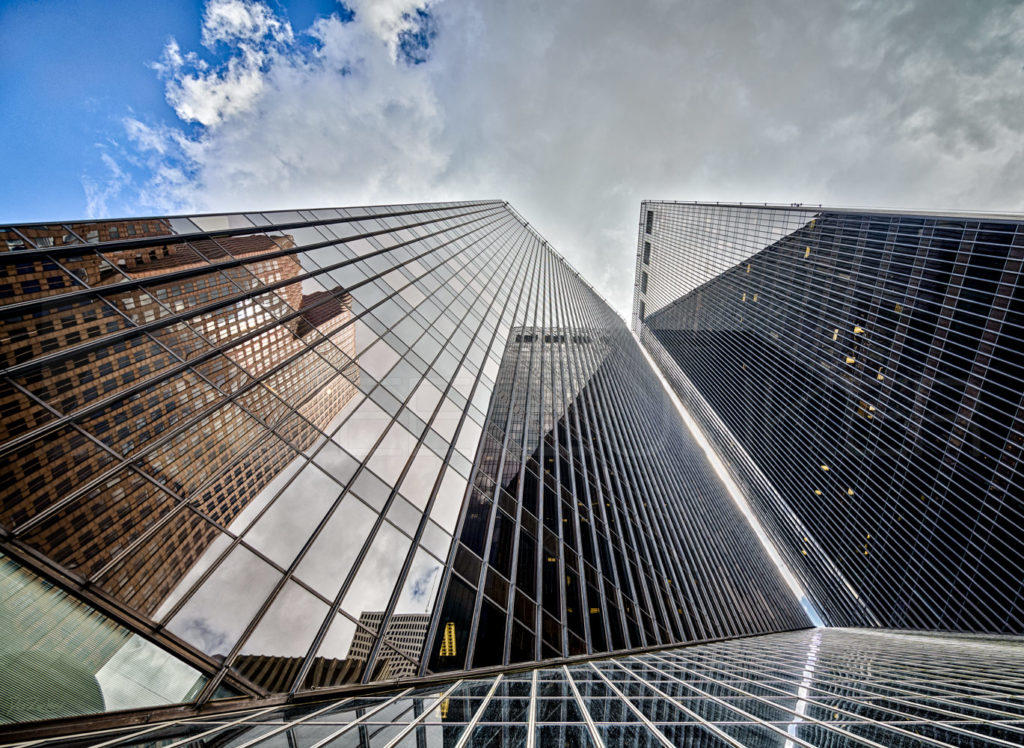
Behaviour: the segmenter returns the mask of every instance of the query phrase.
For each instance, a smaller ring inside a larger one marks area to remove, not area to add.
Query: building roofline
[[[793,203],[787,204],[762,202],[690,201],[646,199],[641,201],[641,205],[690,205],[702,207],[712,207],[781,210],[800,210],[818,212],[832,212],[862,215],[867,214],[875,214],[930,218],[961,218],[1019,222],[1024,220],[1024,213],[983,211],[945,210],[923,210],[894,208],[851,206],[840,206],[806,203]]]

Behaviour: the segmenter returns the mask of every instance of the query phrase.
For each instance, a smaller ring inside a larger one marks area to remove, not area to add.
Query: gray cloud
[[[301,48],[258,2],[217,0],[208,16],[261,32],[220,34],[220,43],[236,49],[232,65],[203,67],[202,58],[172,48],[163,67],[170,99],[182,116],[208,123],[187,131],[130,121],[136,159],[146,162],[153,179],[131,198],[137,209],[231,210],[488,197],[508,198],[623,313],[629,308],[639,202],[643,198],[804,202],[901,207],[1021,210],[1024,160],[1024,7],[1015,2],[899,1],[624,3],[592,0],[556,3],[439,2],[428,5],[437,31],[424,64],[408,65],[397,51],[402,34],[414,31],[415,0],[355,3],[355,22],[322,19],[308,32],[317,44]]]

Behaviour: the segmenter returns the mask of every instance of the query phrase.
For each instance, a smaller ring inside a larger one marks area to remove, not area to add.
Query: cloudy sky
[[[479,198],[506,198],[622,312],[629,308],[639,201],[644,198],[824,203],[848,205],[1021,211],[1024,194],[1024,4],[991,0],[702,1],[682,2],[395,0],[293,0],[218,0],[166,3],[89,0],[7,0],[0,9],[5,40],[0,51],[0,133],[7,169],[0,201],[0,221]]]

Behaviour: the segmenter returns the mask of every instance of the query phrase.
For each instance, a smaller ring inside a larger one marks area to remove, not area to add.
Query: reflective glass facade
[[[1024,633],[1024,513],[1021,450],[1024,439],[1024,281],[1024,218],[1003,216],[891,213],[815,208],[650,202],[642,204],[636,260],[637,276],[633,324],[646,347],[727,462],[765,528],[826,622],[835,625],[1012,633]]]
[[[1024,742],[1024,660],[1021,639],[927,636],[893,632],[817,629],[668,649],[638,655],[464,679],[346,699],[308,700],[290,705],[220,713],[165,723],[89,733],[35,745],[163,746],[167,748],[190,746],[360,746],[365,748],[443,746],[607,746],[611,748],[642,746],[744,746],[790,748],[810,746],[1015,746]]]
[[[18,722],[179,703],[194,711],[225,699],[271,699],[478,668],[804,628],[808,621],[681,421],[622,319],[505,202],[475,202],[61,223],[0,228],[0,299],[3,327],[0,430],[1,721]]]

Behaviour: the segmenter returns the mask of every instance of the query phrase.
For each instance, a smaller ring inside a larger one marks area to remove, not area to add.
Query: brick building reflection
[[[23,303],[4,319],[2,361],[11,373],[0,391],[1,441],[20,440],[4,456],[1,523],[27,543],[74,572],[97,580],[105,590],[144,614],[152,614],[219,534],[300,452],[312,446],[355,393],[358,377],[350,294],[305,279],[290,236],[259,235],[163,244],[98,253],[84,243],[81,254],[6,264],[0,282],[0,298]],[[39,247],[160,236],[172,233],[168,222],[151,220],[88,224],[89,236],[80,236],[75,226],[35,227],[22,235]],[[51,425],[35,439],[32,430]]]

